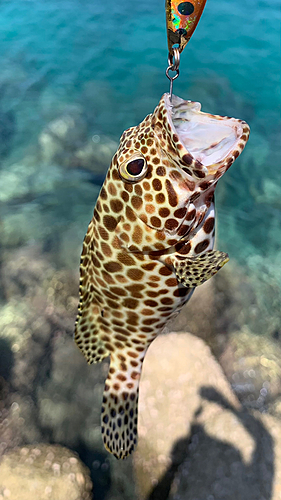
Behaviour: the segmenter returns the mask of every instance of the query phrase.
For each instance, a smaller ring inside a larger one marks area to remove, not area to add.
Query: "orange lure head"
[[[179,52],[182,52],[196,28],[206,3],[206,0],[193,0],[189,1],[179,0],[166,0],[166,17],[168,41],[168,50],[171,55],[173,52],[172,48],[174,44],[179,44]]]

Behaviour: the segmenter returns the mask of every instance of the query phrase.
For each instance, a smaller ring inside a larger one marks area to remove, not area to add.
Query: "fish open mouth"
[[[168,93],[165,96],[165,103],[168,114],[168,119],[173,131],[179,138],[181,143],[187,151],[196,160],[207,167],[209,173],[213,173],[217,169],[218,165],[231,155],[240,146],[241,151],[241,139],[243,135],[244,122],[233,118],[219,116],[201,112],[201,104],[197,102],[187,101],[173,95],[171,103]],[[216,165],[215,169],[211,168]]]

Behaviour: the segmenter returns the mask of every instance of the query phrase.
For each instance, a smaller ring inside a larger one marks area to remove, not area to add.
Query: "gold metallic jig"
[[[167,37],[168,43],[168,62],[169,66],[166,70],[166,75],[170,82],[170,91],[169,89],[170,100],[172,100],[173,81],[179,76],[179,72],[180,54],[183,50],[190,39],[196,28],[205,6],[207,0],[193,0],[189,1],[181,0],[166,0],[165,6],[166,12]],[[170,72],[177,72],[174,76],[170,76]]]

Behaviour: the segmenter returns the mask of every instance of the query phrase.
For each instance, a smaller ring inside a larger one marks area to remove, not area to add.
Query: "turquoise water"
[[[1,166],[2,172],[9,172],[12,165],[20,163],[20,179],[15,175],[16,182],[12,182],[11,195],[1,197],[3,213],[10,214],[10,205],[17,201],[17,213],[29,211],[30,207],[26,202],[36,204],[44,220],[44,230],[37,216],[27,235],[15,242],[7,239],[7,246],[16,246],[20,241],[45,240],[58,226],[63,232],[67,220],[73,222],[79,212],[81,219],[88,222],[99,186],[106,170],[106,164],[97,177],[89,180],[79,169],[74,173],[63,169],[60,161],[49,160],[48,166],[38,154],[38,143],[40,134],[48,124],[70,110],[78,112],[86,128],[85,137],[108,137],[117,141],[124,129],[137,123],[156,106],[160,96],[169,88],[165,73],[167,55],[164,6],[160,1],[129,2],[62,0],[59,4],[53,1],[9,0],[1,3],[0,32],[1,73],[0,78],[0,98]],[[197,30],[182,56],[180,77],[175,83],[174,91],[183,98],[200,101],[204,111],[245,119],[251,125],[252,133],[246,150],[221,182],[217,194],[217,206],[219,217],[219,240],[223,249],[240,262],[259,267],[257,263],[248,262],[251,256],[268,257],[271,266],[280,255],[281,228],[281,205],[280,201],[281,171],[280,145],[281,135],[280,106],[280,11],[279,0],[269,2],[249,0],[215,2],[208,0]],[[84,201],[75,207],[66,205],[70,195]],[[21,191],[24,182],[33,188]],[[78,234],[80,239],[86,227],[86,223]],[[64,209],[60,202],[62,195],[65,203]]]

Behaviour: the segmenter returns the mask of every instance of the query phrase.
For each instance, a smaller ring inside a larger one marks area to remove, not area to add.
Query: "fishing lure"
[[[173,56],[173,46],[177,44],[180,54],[190,39],[196,28],[201,16],[207,0],[194,0],[190,1],[172,0],[166,0],[166,20],[167,28],[168,46],[169,54]]]

